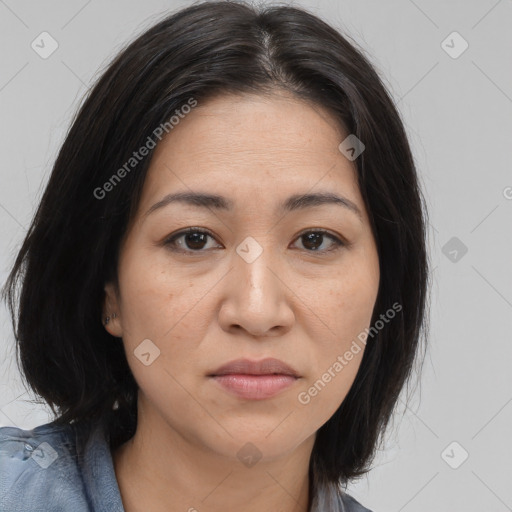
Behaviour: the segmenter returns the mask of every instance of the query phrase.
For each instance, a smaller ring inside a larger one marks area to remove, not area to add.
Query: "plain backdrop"
[[[512,226],[512,173],[510,153],[512,137],[512,0],[450,1],[304,0],[290,3],[306,7],[358,42],[379,72],[396,101],[408,132],[430,212],[429,242],[433,271],[430,345],[421,380],[407,406],[404,396],[383,450],[379,451],[372,472],[348,489],[353,496],[375,512],[491,512],[512,511],[512,379],[510,369],[512,358]],[[166,11],[185,6],[191,2],[166,0],[50,1],[0,0],[0,158],[0,276],[2,285],[33,214],[74,111],[100,69],[129,40],[149,26]],[[5,309],[2,305],[0,347],[0,424],[31,428],[50,420],[47,410],[28,401],[33,397],[24,389],[14,358],[13,331]],[[46,59],[30,46],[44,36],[46,52],[59,45]]]

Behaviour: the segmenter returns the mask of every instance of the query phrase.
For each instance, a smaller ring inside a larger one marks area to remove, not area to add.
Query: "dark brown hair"
[[[116,279],[119,244],[136,209],[153,150],[100,200],[94,192],[111,178],[173,113],[192,97],[200,103],[216,95],[231,92],[265,94],[282,89],[328,110],[346,131],[364,142],[365,150],[356,160],[358,182],[370,219],[378,250],[381,278],[372,324],[397,301],[404,308],[375,337],[370,335],[356,379],[339,409],[318,431],[311,459],[320,480],[343,483],[366,472],[420,350],[420,339],[427,320],[428,264],[426,249],[426,212],[411,151],[398,111],[373,66],[355,43],[315,16],[300,8],[268,5],[257,8],[237,1],[208,2],[194,4],[167,16],[133,41],[111,62],[87,95],[62,145],[43,196],[3,291],[11,312],[21,368],[27,384],[52,407],[58,424],[96,418],[105,422],[114,448],[131,437],[135,432],[137,385],[129,369],[121,342],[108,334],[101,323],[105,282]]]

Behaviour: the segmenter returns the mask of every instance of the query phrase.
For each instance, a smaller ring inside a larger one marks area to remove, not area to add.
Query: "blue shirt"
[[[76,423],[65,425],[57,425],[52,422],[27,431],[14,427],[0,427],[0,512],[124,512],[120,493],[115,474],[109,442],[99,423]],[[337,490],[333,485],[320,488],[311,508],[311,512],[371,512],[347,494]]]

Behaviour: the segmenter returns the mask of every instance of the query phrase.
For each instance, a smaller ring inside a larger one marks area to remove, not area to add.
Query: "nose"
[[[246,259],[234,251],[232,269],[228,276],[224,290],[223,300],[219,313],[219,322],[224,331],[231,332],[243,330],[255,337],[280,336],[290,330],[295,319],[292,304],[294,294],[290,283],[286,283],[290,278],[284,274],[282,267],[278,262],[278,258],[272,257],[271,248],[265,248],[253,261]]]

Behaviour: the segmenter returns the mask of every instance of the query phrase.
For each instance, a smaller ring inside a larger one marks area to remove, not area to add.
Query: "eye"
[[[322,229],[315,229],[313,230],[306,231],[299,235],[298,240],[302,240],[302,243],[308,252],[316,252],[325,253],[336,250],[346,244],[339,238]],[[324,243],[326,238],[331,240],[330,248],[325,249]]]
[[[206,249],[215,247],[208,247],[208,238],[215,238],[209,231],[203,229],[191,227],[175,234],[166,239],[164,245],[169,246],[172,251],[181,252],[194,252],[199,253]],[[327,253],[346,245],[341,239],[330,233],[325,230],[319,229],[313,229],[302,232],[297,239],[302,241],[302,245],[307,252]],[[327,248],[324,247],[326,238],[331,241]]]
[[[179,252],[200,252],[204,249],[208,238],[213,238],[213,235],[208,231],[202,229],[191,227],[172,236],[165,240],[165,245],[170,247],[170,249]]]

